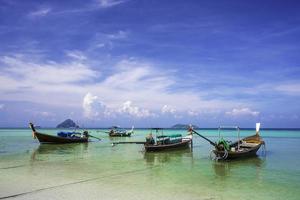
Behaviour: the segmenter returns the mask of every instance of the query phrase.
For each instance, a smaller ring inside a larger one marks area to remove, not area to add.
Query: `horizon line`
[[[281,128],[269,127],[263,127],[265,128],[260,128],[260,130],[270,130],[274,129],[291,130],[300,130],[300,127],[296,128],[280,127]],[[75,128],[78,129],[111,129],[111,127],[78,127],[80,128]],[[0,127],[0,129],[31,129],[28,127]],[[65,128],[47,127],[40,127],[37,129],[76,129],[74,128]],[[199,128],[195,128],[196,130],[203,129],[218,129],[218,127],[204,127],[200,128],[199,126]],[[168,129],[172,129],[177,130],[175,129],[182,130],[187,129],[185,128],[179,128],[165,127],[161,127],[159,128]],[[253,127],[249,128],[250,127],[239,127],[240,129],[249,130],[254,130],[257,128]],[[150,129],[154,127],[152,127],[136,127],[133,129]],[[131,129],[131,127],[120,127],[126,129]]]

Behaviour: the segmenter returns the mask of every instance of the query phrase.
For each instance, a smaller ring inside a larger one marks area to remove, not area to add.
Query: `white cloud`
[[[119,90],[126,90],[127,94],[130,90],[131,93],[145,91],[146,93],[153,90],[158,91],[163,90],[172,85],[174,82],[171,77],[169,77],[162,71],[157,71],[152,65],[148,63],[140,62],[133,60],[128,60],[124,59],[126,60],[122,60],[116,64],[116,69],[115,73],[108,77],[103,83],[104,86],[109,86],[112,88]],[[155,101],[155,98],[151,99]]]
[[[128,32],[120,30],[121,31],[116,32],[118,33],[109,34],[106,36],[110,39],[122,39],[127,38],[128,34]]]
[[[116,43],[118,43],[118,42],[128,38],[129,34],[129,32],[124,30],[120,30],[116,32],[107,33],[99,32],[95,34],[94,38],[90,42],[88,51],[93,51],[96,49],[104,48],[107,49],[113,49]]]
[[[161,109],[161,111],[163,114],[168,113],[174,114],[176,111],[177,110],[172,107],[168,105],[164,105]]]
[[[300,83],[292,83],[288,84],[282,84],[275,87],[275,90],[285,93],[292,95],[300,95]]]
[[[85,6],[73,8],[74,9],[65,9],[53,12],[50,14],[59,15],[70,14],[88,12],[92,12],[96,11],[100,9],[104,9],[113,7],[126,2],[129,0],[93,0],[93,2],[85,4]],[[30,13],[29,17],[32,14],[34,14],[38,16],[42,16],[47,14],[52,10],[50,9],[47,13],[47,10],[46,9],[42,9],[35,12]]]
[[[153,116],[155,115],[149,111],[149,110],[138,107],[134,105],[131,101],[127,101],[123,103],[121,104],[123,105],[114,108],[112,107],[108,107],[104,102],[100,101],[99,97],[97,96],[92,95],[91,93],[87,93],[84,98],[82,106],[83,108],[85,118],[96,119],[100,117],[104,117],[111,116],[120,115],[122,116],[123,114],[135,117],[141,118]]]
[[[53,113],[45,111],[40,111],[42,112],[36,112],[36,116],[37,115],[44,117],[53,117],[56,115]]]
[[[34,17],[41,17],[45,16],[51,12],[51,8],[42,8],[40,9],[39,9],[30,13],[29,16]]]
[[[193,116],[199,116],[199,112],[191,110],[189,110],[188,113],[188,115]]]
[[[122,106],[119,110],[120,113],[123,113],[128,114],[135,117],[141,118],[154,116],[154,114],[149,111],[150,110],[140,108],[136,106],[133,105],[131,101],[127,101],[125,102],[124,102]]]
[[[231,111],[226,112],[227,115],[236,116],[248,116],[246,115],[250,116],[248,115],[253,116],[258,116],[260,112],[256,111],[252,111],[251,109],[247,108],[233,108],[235,109],[231,109],[233,110]]]
[[[98,0],[99,6],[102,8],[106,8],[115,6],[125,2],[127,1],[121,0]]]
[[[99,77],[100,72],[92,69],[88,62],[95,62],[87,56],[84,64],[72,55],[69,62],[58,63],[53,61],[41,62],[40,59],[35,60],[22,56],[0,57],[0,86],[1,100],[20,100],[58,106],[78,108],[83,106],[86,117],[101,116],[103,111],[105,116],[112,116],[121,114],[125,114],[138,117],[155,116],[162,112],[176,112],[175,115],[186,115],[188,110],[196,110],[201,112],[224,109],[224,107],[233,107],[233,105],[241,106],[235,102],[212,100],[205,100],[201,98],[201,92],[195,92],[188,89],[179,91],[176,87],[180,84],[173,71],[165,70],[156,66],[152,63],[142,61],[135,59],[123,59],[113,64],[104,66],[100,63],[97,67],[105,70],[105,76]],[[101,94],[101,102],[99,98]],[[82,97],[84,97],[84,105]]]
[[[102,48],[106,46],[104,43],[100,42],[96,44],[95,47],[98,48]]]
[[[41,115],[46,117],[51,116],[51,113],[44,111],[40,112],[40,116]]]
[[[72,51],[67,51],[67,56],[68,56],[75,59],[82,61],[82,60],[86,60],[87,59],[85,55],[80,51],[76,50]]]
[[[2,73],[6,73],[14,77],[18,77],[18,81],[22,81],[23,83],[35,81],[37,83],[50,83],[54,84],[63,83],[69,83],[73,82],[86,81],[96,77],[99,73],[91,69],[87,66],[79,62],[74,61],[67,63],[58,63],[54,62],[42,63],[36,63],[28,61],[21,57],[11,57],[5,56],[0,58],[0,61],[4,63],[5,67],[2,68]]]
[[[98,117],[102,115],[102,116],[105,115],[107,108],[105,104],[99,100],[98,96],[95,96],[90,93],[87,93],[84,98],[83,100],[83,104],[84,116],[88,118],[93,119],[94,117]]]

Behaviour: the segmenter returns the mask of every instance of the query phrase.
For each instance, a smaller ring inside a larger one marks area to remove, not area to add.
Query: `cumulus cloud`
[[[120,113],[124,113],[135,117],[141,118],[153,116],[155,115],[149,111],[149,110],[137,107],[136,105],[135,107],[131,101],[127,101],[125,102],[124,102],[122,106],[119,110]]]
[[[103,102],[99,99],[99,97],[94,95],[90,93],[87,93],[84,97],[82,107],[83,107],[84,115],[87,118],[92,119],[96,119],[100,117],[114,116],[119,115],[121,116],[125,114],[133,117],[142,118],[153,116],[155,115],[148,110],[134,105],[133,105],[132,101],[127,101],[123,103],[121,104],[123,105],[113,108],[114,107],[109,107]]]
[[[119,60],[109,66],[109,70],[105,70],[105,77],[101,77],[99,70],[95,70],[89,66],[90,57],[81,62],[81,53],[74,51],[70,51],[66,55],[70,57],[67,62],[44,61],[44,59],[31,59],[25,56],[6,56],[0,57],[0,93],[3,100],[13,100],[23,98],[21,100],[59,106],[68,106],[74,108],[83,107],[85,116],[90,117],[100,116],[105,109],[105,116],[112,116],[123,114],[139,117],[147,117],[157,116],[162,113],[173,113],[174,115],[187,115],[187,110],[201,110],[202,113],[206,110],[218,109],[226,107],[232,107],[233,103],[228,101],[208,100],[201,99],[201,92],[196,93],[187,89],[183,91],[177,90],[178,81],[173,71],[158,69],[158,67],[152,63],[142,61],[132,58]],[[55,96],[55,101],[49,100]],[[105,67],[100,64],[97,68]],[[170,100],[172,100],[172,108],[170,105]],[[98,96],[101,94],[101,102]]]
[[[87,93],[84,98],[82,106],[84,111],[84,116],[91,119],[96,117],[100,117],[106,114],[107,107],[106,106],[103,102],[102,103],[98,97],[99,96],[95,96],[90,93]]]
[[[161,108],[161,112],[164,114],[169,113],[174,114],[176,111],[177,110],[172,107],[168,105],[165,105]]]
[[[231,109],[233,110],[231,111],[226,112],[227,115],[236,116],[258,116],[260,112],[256,111],[253,111],[249,108],[233,108],[235,109]]]

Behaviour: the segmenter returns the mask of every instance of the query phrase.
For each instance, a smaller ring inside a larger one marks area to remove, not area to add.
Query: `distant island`
[[[69,119],[66,120],[56,126],[56,128],[79,128],[79,127],[73,120]]]
[[[191,124],[176,124],[171,127],[173,129],[188,129],[190,125]],[[195,125],[192,124],[192,126],[194,129],[198,129],[199,127]]]

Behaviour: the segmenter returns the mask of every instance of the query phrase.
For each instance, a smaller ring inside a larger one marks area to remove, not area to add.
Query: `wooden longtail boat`
[[[113,126],[111,130],[108,133],[110,137],[130,137],[132,133],[133,134],[134,132],[134,128],[133,126],[131,130],[122,130],[117,126]]]
[[[31,128],[33,133],[33,137],[38,139],[40,143],[58,144],[69,143],[83,143],[88,142],[88,139],[90,135],[87,132],[87,131],[83,133],[83,137],[76,136],[70,137],[65,137],[57,136],[41,133],[36,131],[34,125],[31,123],[29,123],[30,128]]]
[[[152,131],[146,139],[146,143],[145,141],[144,146],[146,152],[164,151],[168,150],[185,148],[189,148],[192,143],[192,134],[189,135],[185,137],[182,137],[181,134],[169,135],[163,135],[163,129],[159,128],[154,128],[150,130],[154,130],[156,131],[156,141],[152,136]],[[161,135],[159,136],[157,136],[159,134],[159,130],[161,130]]]
[[[193,145],[192,144],[192,137],[193,139],[192,132],[188,132],[190,134],[184,137],[180,134],[167,135],[163,135],[163,129],[159,128],[152,128],[150,133],[146,138],[146,142],[144,141],[135,141],[113,142],[112,144],[113,146],[117,144],[143,144],[146,152],[150,152],[163,151],[179,149],[188,148]],[[152,135],[152,130],[156,130],[155,139]],[[159,132],[160,129],[162,133],[157,133]]]
[[[261,137],[259,135],[260,123],[256,123],[256,134],[240,139],[240,131],[239,127],[219,127],[219,135],[220,139],[217,143],[211,141],[205,137],[194,131],[193,132],[210,142],[210,144],[214,146],[216,148],[211,152],[214,153],[216,157],[215,159],[218,160],[222,160],[239,158],[243,158],[251,156],[255,156],[260,147],[265,144]],[[237,129],[238,133],[238,139],[237,141],[233,143],[229,143],[222,138],[220,136],[220,132],[221,128],[233,128]]]
[[[181,141],[176,143],[166,144],[152,144],[154,145],[148,144],[144,144],[145,150],[146,151],[161,151],[174,149],[185,148],[189,148],[191,141],[187,140],[183,140]]]
[[[252,156],[256,156],[257,151],[259,150],[261,146],[265,144],[264,142],[258,134],[254,134],[256,135],[249,136],[242,139],[232,144],[229,144],[229,149],[224,148],[220,147],[220,143],[219,145],[213,152],[216,156],[217,158],[222,159],[230,159],[248,157]]]

